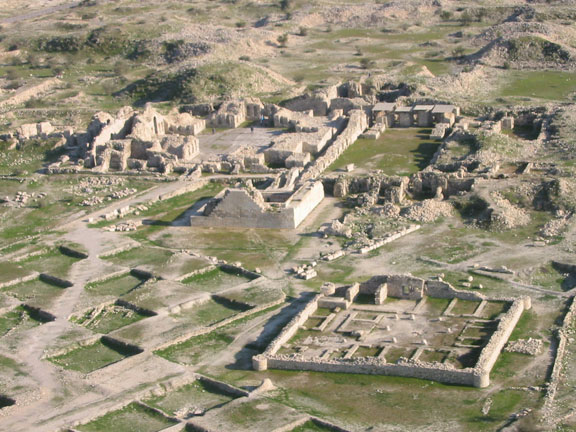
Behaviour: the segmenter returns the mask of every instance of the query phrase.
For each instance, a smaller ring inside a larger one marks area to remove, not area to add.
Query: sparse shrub
[[[303,74],[296,74],[293,79],[295,82],[300,83],[304,81],[305,77]]]
[[[285,34],[278,36],[277,41],[279,44],[279,46],[283,48],[287,46],[288,39],[288,35],[286,32]]]
[[[33,68],[39,68],[42,62],[40,57],[36,54],[32,53],[28,53],[26,57],[26,62],[29,66]]]
[[[452,50],[452,57],[456,58],[460,58],[464,55],[465,51],[464,47],[460,46],[458,46]]]
[[[242,28],[246,27],[246,22],[244,21],[239,21],[235,23],[235,26],[238,28]]]
[[[298,35],[304,37],[308,35],[308,29],[305,27],[300,27]]]
[[[445,21],[447,21],[451,19],[453,15],[452,12],[445,10],[443,10],[440,14],[440,18]]]
[[[374,67],[376,63],[375,62],[375,61],[368,58],[363,58],[360,60],[360,64],[363,70],[364,69],[370,69]]]
[[[36,44],[36,48],[40,51],[51,52],[67,52],[71,53],[79,51],[83,47],[84,41],[78,36],[72,35],[70,36],[55,36],[51,38],[43,38],[38,40]]]
[[[286,11],[290,10],[293,5],[293,1],[291,0],[281,0],[280,3],[280,8],[282,11]]]
[[[505,70],[509,70],[511,67],[511,65],[509,61],[505,61],[503,65],[503,67]]]
[[[19,77],[17,71],[13,69],[11,69],[6,72],[6,78],[11,81],[14,81],[19,79]]]
[[[128,64],[124,61],[119,60],[121,61],[116,62],[113,69],[115,75],[120,76],[124,76],[128,71]]]
[[[461,15],[460,20],[460,21],[463,26],[467,26],[471,24],[473,20],[473,19],[471,15],[468,11],[466,11]]]
[[[239,60],[244,61],[249,61],[251,60],[249,56],[243,55],[244,56],[240,56],[239,59]]]
[[[363,56],[363,52],[361,48],[362,47],[357,46],[356,48],[355,46],[356,51],[354,55],[357,56]]]

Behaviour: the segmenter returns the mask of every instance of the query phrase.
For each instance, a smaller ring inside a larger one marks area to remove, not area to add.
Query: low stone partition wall
[[[303,325],[307,320],[318,308],[318,300],[323,296],[319,294],[314,296],[296,316],[292,318],[276,338],[272,341],[263,354],[266,355],[274,355],[281,347],[285,343],[295,335],[301,325]],[[266,370],[264,369],[260,369],[255,367],[256,370]]]
[[[150,317],[158,315],[156,312],[148,309],[143,308],[121,299],[116,299],[113,304],[117,306],[123,307],[127,309],[131,310],[141,315],[148,317]]]
[[[140,244],[132,243],[103,253],[99,255],[98,254],[98,258],[102,259],[111,257],[118,254],[137,248],[142,246]]]
[[[375,240],[371,245],[358,249],[358,254],[365,254],[369,252],[379,248],[383,246],[404,236],[416,231],[422,227],[418,225],[412,225],[408,227],[401,230],[382,239]]]
[[[224,394],[237,397],[248,397],[250,394],[250,392],[231,385],[206,376],[197,374],[197,380],[201,381],[215,388]]]
[[[33,318],[39,321],[44,322],[51,322],[56,320],[56,316],[37,307],[28,305],[26,304],[22,304],[21,307]]]
[[[33,280],[39,278],[39,273],[35,272],[31,274],[30,275],[19,278],[14,279],[6,282],[0,283],[0,289],[20,284],[21,283],[28,282]]]
[[[171,192],[163,194],[158,196],[157,201],[161,201],[169,199],[186,193],[195,191],[203,187],[209,183],[209,179],[202,179],[200,180],[196,180],[192,182],[181,188]]]
[[[117,277],[121,277],[127,275],[131,273],[131,270],[127,269],[123,270],[120,270],[116,272],[110,273],[94,279],[92,279],[87,283],[99,283],[108,281]]]
[[[231,273],[246,277],[247,278],[251,280],[259,279],[262,275],[258,273],[248,270],[242,267],[229,264],[223,264],[219,267],[224,271],[231,272]]]
[[[58,247],[59,251],[63,254],[74,258],[84,259],[88,258],[89,255],[85,252],[79,251],[67,246],[62,245]]]
[[[309,419],[316,425],[329,430],[333,432],[351,432],[351,431],[338,426],[323,419],[318,418],[318,417],[313,416]]]
[[[182,281],[191,277],[203,274],[213,270],[218,267],[214,265],[209,265],[205,267],[180,276],[175,279],[174,280],[178,282],[182,282]]]
[[[235,321],[243,319],[260,312],[284,303],[285,299],[285,294],[278,299],[276,301],[259,306],[237,314],[216,323],[208,327],[203,327],[187,333],[158,346],[154,347],[154,350],[161,350],[177,344],[182,343],[194,337],[206,334],[233,323]]]
[[[158,279],[162,279],[162,278],[156,275],[155,275],[151,272],[141,269],[134,268],[136,269],[131,269],[129,273],[135,277],[139,279],[147,280],[155,278]]]
[[[60,287],[61,288],[68,288],[73,286],[73,283],[67,280],[62,279],[45,273],[40,273],[39,278],[42,281],[49,284]]]

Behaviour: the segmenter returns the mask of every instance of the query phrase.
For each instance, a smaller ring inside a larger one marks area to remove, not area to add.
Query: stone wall
[[[270,368],[288,370],[301,370],[323,372],[350,373],[357,374],[388,375],[416,378],[460,385],[475,386],[477,381],[475,370],[470,368],[458,370],[439,364],[408,362],[396,364],[388,364],[380,360],[357,359],[337,360],[320,360],[296,359],[286,355],[267,356],[267,366]]]
[[[509,309],[499,322],[496,330],[492,335],[487,345],[482,350],[475,368],[477,372],[477,381],[473,384],[477,387],[486,387],[490,384],[490,379],[489,375],[504,346],[507,342],[510,336],[522,314],[528,301],[523,298],[514,301]]]
[[[561,328],[557,330],[558,345],[556,349],[556,353],[552,370],[545,395],[545,401],[543,409],[543,419],[549,423],[556,423],[553,413],[554,403],[563,368],[564,367],[563,362],[567,344],[571,336],[568,329],[571,327],[576,317],[576,299],[573,295],[568,302],[571,302],[562,324]]]
[[[45,80],[38,84],[25,86],[15,91],[13,95],[6,99],[0,102],[0,110],[8,109],[13,106],[18,105],[49,91],[61,85],[62,81],[56,78],[51,78]]]
[[[351,145],[355,142],[358,138],[368,127],[368,115],[362,110],[352,110],[349,114],[348,123],[344,129],[322,155],[317,158],[314,162],[309,165],[300,178],[300,182],[304,182],[317,177],[323,172]]]

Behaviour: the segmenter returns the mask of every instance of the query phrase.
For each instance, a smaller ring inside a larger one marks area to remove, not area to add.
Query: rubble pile
[[[499,193],[496,192],[491,194],[494,206],[490,217],[490,221],[492,228],[499,229],[511,229],[527,225],[530,221],[530,217],[527,211],[514,205]]]
[[[439,218],[451,216],[453,212],[453,207],[449,202],[432,199],[424,200],[413,205],[402,211],[402,216],[413,221],[422,222],[424,223],[433,222],[439,219]]]
[[[506,352],[512,352],[530,355],[534,356],[538,354],[542,351],[543,343],[541,339],[528,338],[530,339],[517,339],[519,340],[509,342],[506,346],[505,349]]]

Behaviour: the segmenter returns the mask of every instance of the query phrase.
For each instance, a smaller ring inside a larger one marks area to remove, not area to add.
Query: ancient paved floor
[[[277,129],[254,127],[253,133],[250,128],[241,128],[228,130],[211,134],[209,127],[206,133],[199,136],[200,144],[200,159],[205,155],[227,153],[231,153],[243,146],[254,146],[261,149],[268,146],[274,137],[282,133]]]

